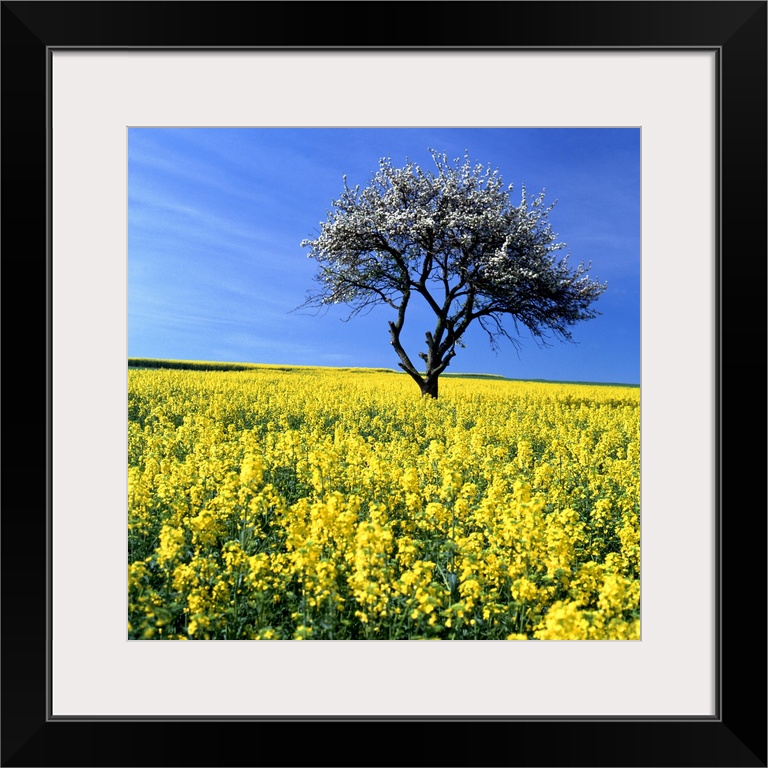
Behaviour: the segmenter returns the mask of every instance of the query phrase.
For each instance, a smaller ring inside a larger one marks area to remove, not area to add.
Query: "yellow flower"
[[[443,383],[440,400],[417,398],[406,378],[383,372],[260,367],[245,371],[130,370],[128,444],[129,621],[132,635],[175,638],[186,620],[185,638],[231,639],[237,630],[243,639],[316,638],[320,639],[437,637],[505,639],[512,625],[530,639],[637,639],[640,631],[639,394],[638,388],[450,378]]]

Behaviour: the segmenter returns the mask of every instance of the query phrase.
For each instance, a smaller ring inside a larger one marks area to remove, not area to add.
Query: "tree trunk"
[[[438,398],[438,376],[431,377],[429,374],[421,386],[422,396],[429,396],[436,399]]]

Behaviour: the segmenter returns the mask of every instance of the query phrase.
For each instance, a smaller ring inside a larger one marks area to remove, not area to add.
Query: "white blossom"
[[[570,326],[599,314],[591,306],[607,287],[586,274],[591,265],[569,268],[567,255],[558,260],[556,254],[566,247],[552,230],[547,218],[555,203],[545,206],[544,190],[532,199],[522,184],[520,205],[511,203],[512,184],[505,188],[497,170],[470,163],[468,155],[451,163],[444,154],[431,150],[436,170],[426,172],[409,160],[402,169],[393,167],[391,158],[382,158],[368,186],[350,188],[344,176],[342,192],[320,226],[320,235],[300,243],[319,264],[318,289],[309,294],[303,307],[345,302],[350,308],[350,318],[376,304],[387,304],[397,313],[390,325],[390,338],[403,368],[417,381],[425,394],[437,394],[437,377],[447,367],[468,325],[477,320],[495,348],[501,336],[519,344],[502,323],[509,319],[514,329],[525,327],[540,344],[552,337],[571,341]],[[426,352],[419,353],[427,368],[423,377],[399,342],[409,300],[414,293],[421,294],[436,314],[436,327],[427,336]]]

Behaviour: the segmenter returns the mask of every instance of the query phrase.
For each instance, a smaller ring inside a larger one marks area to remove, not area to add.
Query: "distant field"
[[[640,390],[636,387],[510,381],[494,376],[446,376],[439,400],[423,399],[411,379],[388,370],[321,368],[131,359],[128,377],[129,638],[136,639],[472,639],[513,640],[640,639]]]
[[[291,372],[312,371],[316,370],[361,371],[384,373],[396,373],[392,370],[383,368],[335,368],[266,364],[231,362],[173,360],[138,358],[128,358],[128,367],[151,369],[158,368],[180,370],[213,371],[272,371]]]
[[[302,370],[328,370],[388,373],[403,374],[400,370],[381,368],[321,367],[281,365],[231,362],[168,360],[159,359],[129,358],[128,363],[129,368],[162,368],[184,370],[223,371],[270,370],[289,372],[298,372]],[[511,379],[497,374],[477,373],[466,373],[444,372],[440,378],[491,379],[509,381],[522,381],[534,383],[554,383],[549,381],[540,379]],[[639,388],[640,385],[615,383],[560,381],[555,383],[570,384],[581,384],[593,386],[628,387]]]

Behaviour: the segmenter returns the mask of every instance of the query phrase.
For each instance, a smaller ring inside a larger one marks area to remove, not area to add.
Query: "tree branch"
[[[390,335],[390,341],[395,351],[400,359],[399,366],[409,374],[421,386],[423,380],[400,343],[400,334],[404,324],[406,310],[409,298],[409,294],[404,294],[403,299],[398,309],[398,313],[396,321],[389,321]]]

